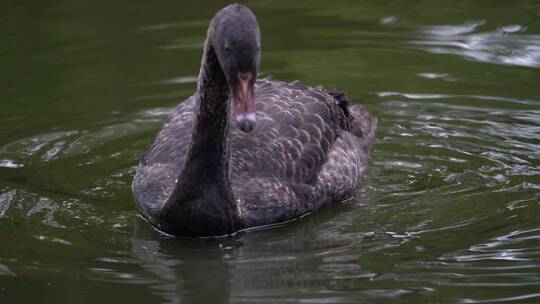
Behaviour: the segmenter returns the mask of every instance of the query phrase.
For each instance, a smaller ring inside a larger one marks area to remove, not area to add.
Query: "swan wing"
[[[270,79],[264,79],[257,82],[255,94],[257,111],[257,126],[253,132],[246,134],[232,127],[231,134],[231,171],[233,189],[245,214],[257,214],[250,217],[266,221],[251,224],[264,224],[298,216],[332,202],[346,199],[353,195],[361,177],[366,171],[368,158],[376,122],[361,106],[348,106],[348,100],[341,94],[304,86],[298,83],[287,83]]]

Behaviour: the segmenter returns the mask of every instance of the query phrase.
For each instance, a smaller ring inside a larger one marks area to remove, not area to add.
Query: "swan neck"
[[[229,116],[230,110],[229,101],[229,91],[226,79],[217,60],[215,53],[209,46],[204,53],[204,58],[199,77],[196,98],[194,124],[184,170],[190,181],[200,183],[217,185],[223,188],[230,188],[228,176],[229,170]]]
[[[175,214],[173,222],[166,221],[165,225],[182,226],[182,234],[202,235],[219,232],[223,234],[228,234],[238,229],[239,218],[230,183],[229,174],[229,115],[230,111],[228,102],[229,94],[228,84],[219,64],[215,53],[211,47],[205,47],[196,96],[194,115],[194,124],[186,158],[175,188],[168,200],[165,207],[164,218],[171,214]]]

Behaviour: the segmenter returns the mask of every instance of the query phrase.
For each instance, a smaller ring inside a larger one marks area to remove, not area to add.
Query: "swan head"
[[[259,69],[260,59],[260,30],[255,16],[251,10],[243,5],[234,4],[226,7],[219,11],[213,19],[210,28],[209,39],[212,47],[213,47],[222,70],[227,80],[229,86],[231,106],[235,121],[238,127],[244,132],[248,132],[252,131],[256,123],[256,113],[254,97],[254,86]]]

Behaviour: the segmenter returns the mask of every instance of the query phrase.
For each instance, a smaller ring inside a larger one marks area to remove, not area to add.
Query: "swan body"
[[[243,229],[282,222],[297,218],[331,203],[345,200],[353,196],[361,178],[365,173],[377,122],[360,105],[351,106],[343,93],[304,86],[298,82],[288,83],[269,78],[256,80],[260,53],[260,38],[255,17],[247,7],[239,5],[230,5],[216,14],[210,26],[205,47],[197,92],[174,110],[144,154],[133,181],[133,194],[140,213],[154,226],[167,234],[193,237],[227,235]]]

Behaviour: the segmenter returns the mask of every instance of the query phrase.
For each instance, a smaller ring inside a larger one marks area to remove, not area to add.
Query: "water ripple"
[[[457,25],[426,26],[419,29],[423,36],[419,39],[410,41],[410,44],[419,46],[422,49],[431,53],[457,55],[464,58],[477,61],[499,64],[532,67],[540,67],[540,35],[526,34],[521,33],[527,30],[525,26],[517,24],[511,24],[500,27],[495,30],[481,33],[474,33],[480,26],[484,25],[485,21],[473,22]]]
[[[538,298],[540,297],[540,293],[533,293],[529,294],[525,294],[517,296],[510,297],[506,297],[491,299],[484,300],[464,299],[459,300],[458,303],[464,303],[468,304],[479,303],[494,303],[509,302],[513,302],[527,300]]]

